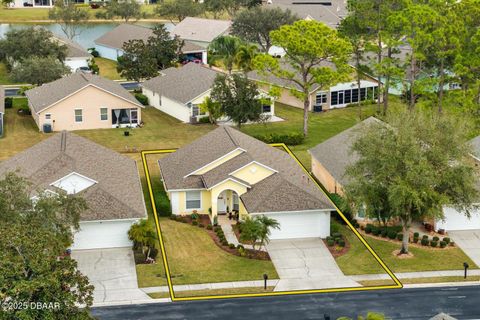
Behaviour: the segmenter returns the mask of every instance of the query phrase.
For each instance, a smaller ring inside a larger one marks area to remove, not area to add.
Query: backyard
[[[111,80],[120,80],[121,78],[120,74],[117,71],[117,63],[116,61],[100,57],[98,57],[94,59],[99,68],[99,75]]]

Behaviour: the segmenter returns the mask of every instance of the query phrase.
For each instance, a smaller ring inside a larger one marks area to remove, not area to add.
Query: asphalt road
[[[329,315],[332,320],[342,316],[348,316],[356,319],[356,315],[365,314],[369,311],[380,312],[393,319],[425,320],[441,312],[447,313],[458,319],[480,319],[480,286],[462,287],[404,289],[328,294],[293,295],[287,296],[214,300],[136,305],[94,308],[92,313],[101,320],[116,319],[160,319],[164,320],[173,319],[226,319],[230,320],[241,319],[263,320],[268,319],[282,320],[299,319],[325,319],[324,314]]]

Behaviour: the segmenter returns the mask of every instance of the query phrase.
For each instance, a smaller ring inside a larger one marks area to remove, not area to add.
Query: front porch
[[[236,224],[236,222],[240,220],[240,201],[238,193],[236,191],[229,189],[223,191],[218,194],[214,192],[212,194],[212,206],[211,215],[212,223],[216,222],[221,225],[231,225]]]
[[[140,122],[139,115],[139,111],[136,107],[131,109],[112,109],[111,114],[112,124],[112,128],[138,127],[136,126],[138,126]]]

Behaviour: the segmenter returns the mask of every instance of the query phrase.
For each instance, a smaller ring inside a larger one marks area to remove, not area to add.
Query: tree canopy
[[[138,20],[145,17],[146,15],[142,10],[141,4],[136,0],[121,0],[123,1],[115,0],[110,0],[107,5],[104,12],[99,11],[95,14],[99,18],[104,18],[111,19],[120,18],[127,22],[131,20]]]
[[[124,44],[123,47],[124,54],[117,59],[118,62],[117,69],[121,76],[129,80],[134,80],[138,82],[143,79],[148,79],[158,75],[158,68],[156,59],[154,53],[148,45],[142,40],[130,40]]]
[[[188,0],[165,0],[155,8],[155,12],[162,17],[169,18],[173,24],[176,21],[180,22],[187,17],[194,17],[200,15],[203,11],[203,6],[199,2]]]
[[[212,41],[208,47],[210,55],[210,61],[221,60],[225,66],[230,75],[237,57],[237,54],[242,44],[239,38],[231,36],[219,36]]]
[[[73,39],[77,36],[81,34],[82,30],[87,26],[86,23],[89,19],[89,15],[88,11],[77,6],[72,2],[65,3],[64,1],[56,1],[54,7],[49,10],[48,15],[49,19],[53,20],[59,24],[61,28],[64,33],[69,39]]]
[[[16,63],[13,67],[10,75],[11,79],[18,83],[28,83],[38,85],[54,81],[71,72],[70,68],[64,65],[62,62],[51,56],[45,57],[32,56]]]

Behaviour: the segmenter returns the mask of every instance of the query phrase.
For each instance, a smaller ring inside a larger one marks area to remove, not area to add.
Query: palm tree
[[[269,238],[271,234],[271,229],[280,229],[280,225],[278,221],[272,218],[270,218],[264,215],[260,215],[262,216],[256,216],[255,219],[261,226],[261,230],[260,237],[261,246],[265,246],[269,241],[270,240]]]
[[[209,46],[209,50],[210,50],[214,60],[222,60],[229,74],[231,74],[235,61],[237,53],[241,45],[241,41],[237,38],[232,36],[221,36],[214,39]]]
[[[235,58],[237,65],[242,69],[245,74],[253,70],[253,60],[257,54],[258,50],[257,46],[253,45],[244,45],[239,48]]]
[[[128,232],[128,236],[130,240],[134,242],[135,246],[141,246],[143,254],[147,248],[146,257],[147,258],[150,256],[151,248],[154,248],[158,240],[158,236],[156,231],[153,225],[146,219],[142,219],[131,226]]]
[[[206,97],[204,101],[199,105],[202,112],[207,113],[208,111],[208,114],[209,120],[211,124],[216,124],[217,121],[222,115],[221,105],[217,102],[213,100],[209,97]]]

